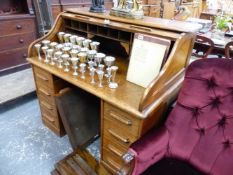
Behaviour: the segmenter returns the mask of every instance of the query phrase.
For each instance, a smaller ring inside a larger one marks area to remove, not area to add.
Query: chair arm
[[[146,170],[146,169],[157,161],[164,157],[166,153],[168,141],[168,131],[166,130],[166,126],[161,128],[154,128],[151,130],[145,135],[134,143],[132,144],[127,153],[122,156],[122,158],[125,163],[120,171],[122,173],[118,175],[130,175],[130,174],[134,175],[139,174]]]

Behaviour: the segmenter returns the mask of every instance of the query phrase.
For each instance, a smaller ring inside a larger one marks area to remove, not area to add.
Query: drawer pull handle
[[[50,110],[53,110],[53,108],[48,104],[42,101],[41,104],[45,107]]]
[[[150,28],[142,27],[134,25],[130,25],[130,28],[142,30],[151,32],[152,30]]]
[[[46,114],[43,113],[43,116],[49,121],[53,123],[56,121],[51,117],[50,117]]]
[[[40,89],[38,90],[47,96],[50,96],[50,94],[44,90],[42,89]]]
[[[22,29],[22,26],[20,25],[16,25],[16,29],[18,30]]]
[[[43,76],[42,75],[37,73],[36,76],[41,79],[45,81],[48,81],[48,79]]]
[[[119,174],[119,172],[106,163],[107,162],[102,161],[103,165],[109,170],[112,172],[114,173],[112,174]]]
[[[116,171],[122,168],[120,167],[112,160],[108,158],[107,159],[107,163],[111,165],[113,167],[115,168],[113,169],[118,169]]]
[[[129,139],[127,137],[126,139],[122,137],[113,131],[109,129],[108,128],[108,132],[113,136],[119,140],[125,143],[129,143]]]
[[[21,39],[20,38],[19,43],[24,43],[24,41],[25,40]]]
[[[23,58],[26,58],[27,56],[27,54],[25,52],[23,55]]]
[[[108,149],[117,155],[117,156],[122,157],[123,155],[123,153],[122,153],[117,149],[110,145],[108,145]]]
[[[130,126],[132,125],[132,121],[130,120],[124,119],[121,117],[117,115],[112,112],[110,112],[110,116],[122,123],[127,125]]]

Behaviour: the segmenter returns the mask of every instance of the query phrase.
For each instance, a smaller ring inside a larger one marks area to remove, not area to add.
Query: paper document
[[[135,36],[131,53],[129,66],[127,74],[127,80],[143,87],[147,87],[149,84],[159,73],[164,60],[166,59],[170,45],[170,40],[162,39],[164,38],[155,37],[147,35],[139,34],[135,34]]]

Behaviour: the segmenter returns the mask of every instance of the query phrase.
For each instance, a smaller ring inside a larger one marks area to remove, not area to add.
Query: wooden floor
[[[62,160],[58,162],[55,166],[55,170],[50,174],[55,175],[97,175],[97,174],[82,158],[76,153],[72,153],[66,157]]]

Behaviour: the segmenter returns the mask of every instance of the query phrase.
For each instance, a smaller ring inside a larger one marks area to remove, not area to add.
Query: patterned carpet
[[[32,99],[32,100],[24,102],[16,106],[10,110],[4,111],[0,111],[0,175],[49,175],[53,169],[55,163],[63,158],[72,151],[71,147],[68,140],[67,136],[60,138],[54,134],[42,124],[40,116],[40,112],[37,99]]]

